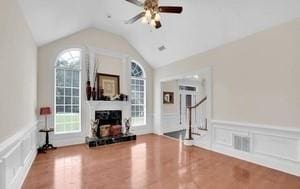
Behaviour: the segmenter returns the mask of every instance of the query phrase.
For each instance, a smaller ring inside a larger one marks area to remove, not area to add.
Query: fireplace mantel
[[[104,106],[105,108],[116,107],[120,107],[121,110],[124,106],[130,106],[130,105],[129,101],[87,101],[87,103],[89,107],[89,108],[94,109],[100,108],[100,110],[103,110]]]
[[[90,120],[95,120],[95,111],[116,110],[121,110],[123,118],[129,118],[131,115],[131,109],[130,102],[128,101],[86,101],[89,110],[88,112]]]

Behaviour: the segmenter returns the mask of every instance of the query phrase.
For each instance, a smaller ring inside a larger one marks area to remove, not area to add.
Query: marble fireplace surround
[[[131,109],[130,102],[128,101],[87,101],[88,107],[88,113],[87,117],[91,120],[95,120],[95,112],[98,111],[106,111],[117,110],[121,110],[122,112],[122,126],[124,123],[124,119],[127,118],[131,117]]]

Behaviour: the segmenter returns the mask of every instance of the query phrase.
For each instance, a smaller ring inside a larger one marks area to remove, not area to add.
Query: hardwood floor
[[[129,188],[136,189],[192,189],[196,188],[207,189],[241,189],[245,188],[261,189],[300,189],[300,178],[274,170],[243,161],[195,147],[186,147],[177,141],[160,136],[152,135],[139,136],[137,141],[92,149],[88,149],[85,145],[80,145],[62,148],[43,154],[38,155],[30,170],[22,188],[25,189],[46,189],[50,188],[63,189],[74,189],[78,188],[93,189],[125,189]]]

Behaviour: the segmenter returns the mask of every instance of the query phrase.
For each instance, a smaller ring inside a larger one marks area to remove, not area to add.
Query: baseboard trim
[[[52,141],[50,142],[52,142],[54,146],[59,147],[70,146],[74,145],[83,144],[85,143],[85,137],[79,136],[81,137],[76,136],[78,137],[72,137],[74,138],[66,137],[65,139],[61,138],[63,139],[55,139]]]

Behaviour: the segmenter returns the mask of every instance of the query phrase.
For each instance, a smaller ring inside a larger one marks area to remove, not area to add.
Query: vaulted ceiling
[[[139,22],[129,25],[124,24],[124,21],[134,16],[142,11],[140,8],[123,0],[19,0],[25,16],[31,29],[36,42],[40,46],[74,33],[89,27],[94,27],[120,35],[127,39],[153,67],[159,67],[198,53],[203,52],[224,44],[287,21],[300,16],[300,0],[160,0],[160,5],[175,5],[183,6],[183,12],[181,15],[161,14],[161,18],[163,27],[157,30],[153,29],[148,25],[144,25]],[[157,48],[163,45],[167,48],[161,52]]]

